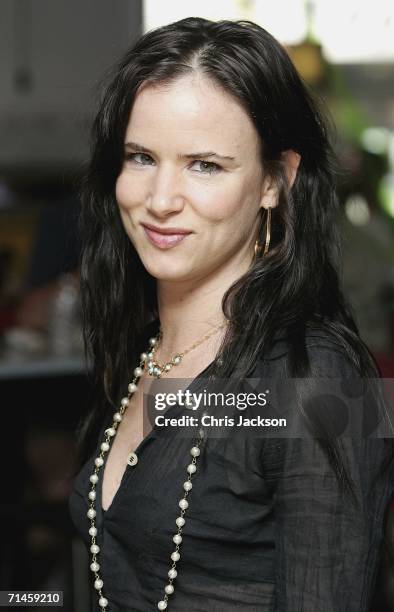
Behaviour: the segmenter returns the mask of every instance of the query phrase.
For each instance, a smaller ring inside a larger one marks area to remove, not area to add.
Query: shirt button
[[[136,454],[136,453],[133,452],[128,455],[127,464],[132,467],[136,465],[138,462],[138,458]]]

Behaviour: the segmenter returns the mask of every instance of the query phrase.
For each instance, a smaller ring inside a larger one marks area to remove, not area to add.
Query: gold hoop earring
[[[267,210],[266,233],[264,249],[263,255],[266,255],[268,253],[270,241],[271,233],[271,208],[270,206]],[[259,244],[258,240],[256,240],[254,249],[255,255],[256,256],[258,256],[262,250],[263,246]]]
[[[271,231],[271,208],[270,206],[267,210],[266,234],[264,253],[265,256],[268,253],[270,241]]]

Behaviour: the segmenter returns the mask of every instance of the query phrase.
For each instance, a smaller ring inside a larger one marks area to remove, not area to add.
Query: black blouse
[[[382,465],[385,449],[383,440],[366,436],[347,437],[343,442],[344,456],[356,490],[357,506],[342,494],[326,453],[316,438],[296,437],[259,437],[239,433],[239,428],[227,428],[226,437],[206,436],[189,495],[174,591],[169,597],[168,611],[177,612],[367,612],[374,587],[383,532],[384,514],[393,491],[393,466],[384,472],[384,477],[374,480]],[[109,602],[107,612],[147,612],[157,610],[157,602],[163,598],[174,545],[172,538],[177,530],[175,520],[180,514],[178,503],[182,496],[193,438],[172,436],[155,426],[135,450],[139,462],[133,467],[127,465],[119,488],[107,512],[102,511],[101,502],[96,503],[100,570],[104,583],[103,591]],[[307,346],[314,376],[332,378],[355,375],[352,366],[330,340],[309,336]],[[90,547],[88,508],[89,479],[102,439],[101,435],[95,453],[78,474],[70,501],[71,517],[86,544]],[[254,378],[285,379],[287,360],[283,346],[268,359],[257,361]],[[177,404],[165,416],[179,416],[186,410]],[[101,501],[102,467],[96,493]],[[97,594],[93,592],[93,611],[99,611]],[[102,431],[113,421],[111,417],[103,426]]]

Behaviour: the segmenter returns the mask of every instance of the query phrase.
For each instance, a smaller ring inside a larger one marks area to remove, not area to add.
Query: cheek
[[[122,208],[126,205],[127,199],[127,194],[128,192],[127,187],[127,183],[122,174],[120,174],[116,182],[115,189],[115,194],[116,200],[121,209]]]
[[[229,221],[240,214],[243,207],[242,202],[242,191],[235,185],[224,187],[222,186],[202,189],[204,188],[189,191],[189,195],[190,201],[198,211],[199,215],[209,222],[213,224]]]
[[[254,193],[245,184],[233,184],[225,189],[214,190],[203,198],[201,192],[198,199],[199,205],[199,210],[206,220],[214,224],[222,224],[234,226],[244,225],[247,220],[254,218],[258,211],[258,199]]]
[[[138,182],[132,181],[130,177],[125,173],[121,173],[118,178],[116,182],[115,189],[115,194],[117,202],[121,209],[127,209],[131,208],[141,201],[142,193],[140,193],[141,189],[138,189]]]

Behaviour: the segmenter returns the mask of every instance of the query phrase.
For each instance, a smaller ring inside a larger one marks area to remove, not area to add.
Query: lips
[[[154,245],[162,249],[168,249],[173,247],[183,241],[186,237],[192,233],[192,232],[183,228],[157,228],[157,227],[145,224],[141,224],[149,241]]]

